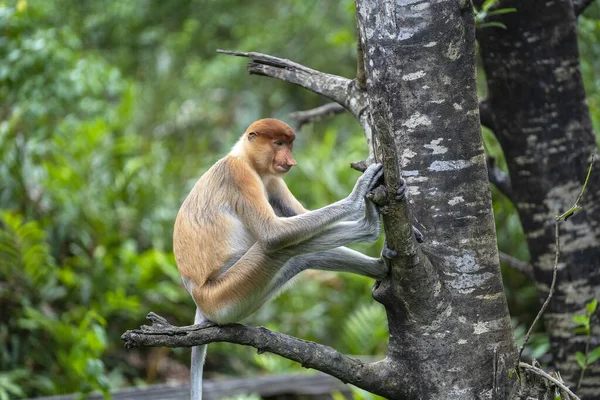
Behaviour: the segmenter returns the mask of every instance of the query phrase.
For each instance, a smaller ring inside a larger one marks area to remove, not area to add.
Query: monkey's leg
[[[290,258],[289,254],[281,251],[267,254],[261,245],[257,243],[250,248],[246,253],[229,268],[216,277],[210,278],[203,284],[194,286],[191,291],[193,297],[198,307],[206,318],[211,321],[220,324],[236,322],[255,311],[260,305],[270,283],[282,267]]]
[[[388,275],[388,267],[383,258],[375,258],[367,256],[357,251],[344,247],[337,248],[315,253],[298,255],[290,259],[280,270],[270,284],[261,304],[278,292],[288,282],[299,273],[307,269],[312,269],[344,272],[348,272],[377,279],[381,279]]]
[[[217,323],[234,322],[252,313],[275,291],[291,278],[303,269],[302,258],[298,258],[301,267],[285,267],[291,258],[304,254],[315,254],[311,260],[320,260],[329,257],[335,260],[331,263],[319,263],[326,269],[349,271],[376,278],[384,277],[387,272],[387,266],[380,260],[371,258],[349,249],[341,250],[331,253],[322,253],[327,250],[334,249],[353,242],[376,240],[380,233],[380,223],[377,209],[370,200],[366,200],[365,216],[358,221],[335,223],[311,238],[275,251],[267,250],[259,242],[254,245],[228,269],[219,275],[192,289],[192,294],[196,303],[208,319]],[[288,276],[287,272],[281,274],[282,269],[297,271]]]
[[[255,244],[238,260],[229,268],[218,276],[192,288],[192,295],[197,305],[210,321],[221,324],[238,321],[253,312],[268,298],[297,273],[318,263],[322,269],[348,271],[376,278],[380,278],[386,275],[387,269],[383,261],[369,257],[349,249],[336,249],[342,245],[365,239],[364,222],[356,222],[342,222],[334,225],[311,239],[275,252],[266,252],[260,244]],[[300,257],[303,253],[307,257]],[[332,262],[323,262],[330,259]],[[366,234],[372,235],[372,231]]]

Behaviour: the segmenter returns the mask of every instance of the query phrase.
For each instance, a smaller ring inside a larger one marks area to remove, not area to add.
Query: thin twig
[[[594,154],[592,154],[591,157],[590,166],[589,166],[585,181],[581,191],[575,203],[577,205],[578,205],[584,193],[588,183],[594,163],[595,163]]]
[[[566,385],[539,368],[535,367],[523,362],[519,362],[518,367],[526,369],[538,375],[551,382],[564,391],[570,396],[571,396],[573,400],[582,400],[578,396],[573,393]]]
[[[557,274],[558,264],[559,257],[560,253],[559,230],[558,225],[559,218],[558,215],[555,219],[555,259],[554,264],[552,281],[547,299],[545,301],[530,327],[521,346],[519,350],[519,356],[517,361],[520,362],[522,353],[527,343],[536,324],[543,314],[549,303],[552,297],[554,292]]]
[[[529,329],[527,333],[524,341],[519,350],[519,356],[517,362],[521,362],[521,356],[525,346],[529,339],[535,325],[543,314],[549,303],[553,295],[557,276],[558,262],[560,254],[560,250],[559,231],[558,222],[562,220],[566,220],[581,209],[579,203],[587,187],[594,163],[594,154],[592,154],[590,164],[586,178],[579,195],[576,200],[574,205],[568,210],[565,213],[555,216],[555,257],[552,282],[550,288],[548,296]]]
[[[570,207],[567,211],[560,215],[556,217],[559,220],[565,220],[565,221],[578,211],[581,210],[581,206],[579,205],[579,201],[580,201],[587,187],[593,166],[595,162],[594,157],[594,153],[591,156],[590,166],[589,166],[585,181],[574,205]]]
[[[533,280],[534,278],[533,270],[533,266],[529,263],[525,262],[503,252],[499,252],[499,255],[501,263],[505,264],[516,270],[518,270],[529,278]]]
[[[294,119],[296,122],[296,129],[300,129],[303,125],[314,122],[322,120],[347,111],[343,106],[337,103],[333,102],[312,109],[303,111],[299,111],[295,112],[289,114],[290,118]]]

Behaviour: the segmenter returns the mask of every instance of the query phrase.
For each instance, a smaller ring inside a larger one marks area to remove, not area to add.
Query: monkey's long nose
[[[289,169],[290,168],[297,165],[297,164],[296,160],[292,157],[291,157],[286,160],[286,165]]]

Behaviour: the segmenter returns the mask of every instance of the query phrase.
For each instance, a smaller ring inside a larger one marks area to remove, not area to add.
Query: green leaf
[[[587,326],[585,327],[589,326],[590,320],[589,316],[585,315],[576,315],[573,317],[573,321],[578,325]]]
[[[479,25],[479,28],[483,28],[494,27],[501,28],[506,30],[507,28],[505,24],[498,22],[487,22]]]
[[[584,353],[580,352],[577,352],[576,355],[578,365],[583,369],[587,366],[585,357]]]
[[[578,334],[582,334],[587,335],[591,332],[590,331],[589,327],[582,326],[575,328],[575,333]]]
[[[496,0],[485,0],[485,1],[482,6],[482,10],[485,11],[486,11],[492,7],[496,2]]]
[[[3,387],[7,392],[19,397],[26,397],[26,395],[22,389],[14,383],[12,382],[3,382]]]
[[[593,300],[586,304],[586,308],[588,312],[588,314],[590,314],[594,313],[597,308],[598,302],[598,301],[595,297]]]
[[[593,363],[599,359],[600,359],[600,347],[596,347],[589,353],[588,358],[588,365]]]
[[[518,10],[515,8],[502,8],[504,9],[500,9],[489,12],[488,13],[489,16],[495,15],[499,15],[504,14],[516,12]]]

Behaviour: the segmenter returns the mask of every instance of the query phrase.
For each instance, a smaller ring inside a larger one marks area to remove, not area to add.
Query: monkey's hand
[[[381,222],[379,212],[376,205],[368,198],[366,198],[364,204],[364,214],[362,218],[358,221],[361,231],[364,235],[360,241],[369,242],[375,242],[379,237],[381,233]]]
[[[382,164],[371,164],[365,171],[361,177],[358,180],[353,190],[346,199],[346,200],[354,215],[356,220],[360,219],[363,215],[365,207],[366,195],[376,187],[380,178],[383,174],[383,168]]]

